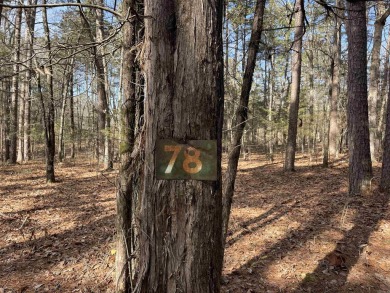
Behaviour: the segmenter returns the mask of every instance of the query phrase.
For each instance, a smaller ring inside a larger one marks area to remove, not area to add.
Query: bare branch
[[[38,8],[43,7],[50,8],[71,6],[76,7],[82,8],[83,7],[99,9],[106,11],[114,15],[120,19],[124,18],[122,14],[114,10],[107,7],[93,4],[79,3],[63,3],[47,4],[27,5],[13,5],[5,3],[1,3],[1,0],[0,3],[0,7],[4,7],[12,9],[21,8]]]

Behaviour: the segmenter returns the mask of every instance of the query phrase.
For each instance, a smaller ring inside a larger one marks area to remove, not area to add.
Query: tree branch
[[[106,11],[114,15],[120,19],[124,16],[120,13],[114,10],[107,7],[102,6],[93,4],[77,3],[63,3],[47,4],[27,5],[12,5],[5,3],[1,3],[1,0],[0,2],[0,7],[4,7],[12,9],[21,8],[38,8],[43,7],[50,8],[71,6],[76,7],[82,8],[83,7],[99,9]]]

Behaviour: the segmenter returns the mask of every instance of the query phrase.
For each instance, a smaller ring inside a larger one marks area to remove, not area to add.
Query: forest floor
[[[296,173],[284,173],[280,159],[270,164],[262,155],[251,155],[250,160],[240,162],[229,232],[226,248],[222,284],[222,293],[332,292],[374,292],[381,293],[390,292],[390,206],[389,197],[376,191],[380,170],[378,165],[374,166],[375,177],[372,181],[371,190],[364,195],[351,198],[347,196],[347,162],[343,158],[326,169],[302,156],[298,156]],[[14,166],[0,165],[0,293],[33,292],[113,292],[114,261],[115,257],[115,179],[118,172],[101,172],[97,165],[85,159],[56,165],[58,183],[46,184],[44,164],[41,160]]]

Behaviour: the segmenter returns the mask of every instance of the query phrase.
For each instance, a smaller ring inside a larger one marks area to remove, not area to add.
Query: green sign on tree
[[[172,139],[163,139],[157,141],[155,156],[155,167],[157,179],[163,179],[206,180],[217,180],[217,144],[216,140],[190,140],[184,143],[178,142]]]

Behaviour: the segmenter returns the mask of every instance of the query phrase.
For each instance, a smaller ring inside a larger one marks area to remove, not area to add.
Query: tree
[[[372,166],[370,152],[368,114],[367,74],[367,37],[366,14],[366,1],[348,1],[347,5],[348,17],[347,24],[348,46],[348,121],[349,173],[349,193],[352,195],[359,194],[369,187],[372,176]]]
[[[265,0],[257,0],[256,5],[251,37],[248,50],[248,59],[246,64],[239,102],[235,115],[234,120],[236,124],[236,130],[233,136],[233,141],[231,146],[228,161],[228,167],[224,178],[223,207],[223,229],[224,237],[226,237],[231,206],[234,192],[235,180],[237,172],[237,168],[241,149],[241,143],[245,126],[248,118],[248,110],[249,98],[252,85],[254,69],[255,69],[257,53],[258,53],[262,30],[265,5]]]
[[[223,72],[222,31],[223,1],[217,0],[203,1],[149,0],[145,2],[145,41],[144,62],[146,85],[144,145],[145,144],[144,185],[141,197],[140,216],[140,241],[139,278],[134,292],[195,292],[202,293],[219,292],[223,253],[222,232],[221,147],[223,112]],[[163,138],[169,138],[182,141],[191,140],[217,140],[217,169],[218,179],[214,181],[177,180],[161,181],[156,179],[154,164],[156,141]]]
[[[386,128],[385,132],[383,157],[382,168],[381,179],[380,184],[380,188],[382,191],[389,192],[390,190],[390,91],[389,89],[387,105],[386,124]],[[390,86],[390,81],[389,84]]]
[[[329,125],[328,135],[329,151],[329,155],[333,158],[337,157],[338,153],[337,141],[339,136],[338,117],[338,101],[340,90],[340,70],[341,62],[340,58],[341,52],[341,21],[337,15],[335,15],[335,21],[333,34],[333,38],[331,62],[331,89],[330,102]],[[340,2],[341,1],[337,0],[336,4],[339,8]]]
[[[50,31],[46,8],[44,7],[42,11],[42,15],[45,41],[45,46],[48,64],[47,66],[41,65],[41,69],[38,71],[37,76],[38,90],[40,98],[42,117],[44,128],[45,144],[46,166],[46,180],[48,183],[55,182],[54,158],[55,156],[55,111],[54,100],[53,67]],[[45,100],[44,96],[41,75],[46,76],[46,86],[48,94]],[[41,2],[46,5],[46,0]]]
[[[124,0],[122,9],[124,14],[129,13],[127,21],[123,24],[122,41],[122,63],[121,86],[122,93],[121,112],[120,152],[122,165],[120,171],[118,183],[117,202],[117,242],[116,265],[116,292],[128,292],[133,290],[131,281],[134,278],[136,257],[134,225],[136,212],[137,200],[137,195],[140,191],[141,183],[139,180],[141,173],[140,156],[141,150],[139,147],[134,150],[136,134],[135,132],[136,124],[136,55],[135,49],[138,24],[137,19],[131,19],[134,15],[137,6],[135,0]]]
[[[374,31],[373,44],[371,56],[370,76],[369,93],[368,97],[369,109],[370,143],[371,160],[376,162],[379,145],[377,129],[377,112],[378,96],[380,77],[379,79],[380,71],[380,51],[382,43],[382,34],[387,18],[390,14],[390,8],[386,8],[384,3],[379,2],[377,10],[377,17],[374,24]]]
[[[13,48],[14,46],[13,65],[13,71],[11,93],[11,99],[10,132],[10,163],[16,163],[17,157],[17,144],[18,122],[18,116],[19,94],[19,73],[21,34],[22,9],[18,7],[16,14],[15,24],[14,41]]]
[[[104,146],[103,150],[104,156],[104,166],[107,170],[112,168],[112,160],[111,156],[109,138],[108,139],[109,133],[110,122],[107,90],[108,88],[106,75],[107,73],[104,56],[104,48],[100,48],[104,45],[102,44],[104,37],[103,12],[101,9],[96,9],[95,14],[95,26],[93,27],[87,18],[82,8],[80,6],[80,14],[85,32],[86,32],[90,41],[101,45],[99,46],[94,46],[91,48],[96,74],[96,87],[98,103],[96,110],[98,114],[98,141],[96,146],[98,159],[99,157],[100,149],[102,145]],[[99,0],[99,6],[103,7],[102,0]]]
[[[32,86],[32,82],[31,80],[33,75],[32,62],[34,38],[34,34],[36,11],[35,7],[30,9],[25,9],[26,29],[25,33],[26,51],[26,57],[27,69],[25,75],[25,81],[24,100],[23,98],[24,106],[24,120],[23,133],[23,152],[24,150],[23,158],[26,162],[31,159],[31,140],[30,136],[31,130],[31,116]],[[28,0],[28,5],[33,5],[37,3],[37,0]]]
[[[302,51],[302,41],[304,33],[304,0],[297,0],[294,8],[295,18],[295,25],[294,40],[292,48],[292,79],[290,101],[289,110],[287,143],[286,148],[284,169],[287,171],[294,171],[296,144],[298,121],[299,99],[300,93],[301,73]]]

